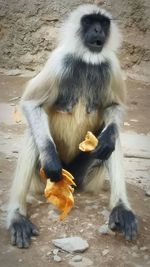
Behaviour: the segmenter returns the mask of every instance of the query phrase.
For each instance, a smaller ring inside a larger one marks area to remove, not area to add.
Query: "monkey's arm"
[[[47,115],[44,109],[45,105],[51,106],[54,102],[56,100],[57,94],[55,83],[55,75],[58,75],[54,71],[55,66],[52,63],[52,61],[48,61],[45,66],[43,70],[34,78],[30,81],[28,85],[22,98],[21,104],[26,118],[30,128],[37,148],[39,152],[40,159],[47,177],[51,177],[52,180],[56,181],[60,179],[61,165],[57,152],[56,147],[52,138],[49,127]]]
[[[109,107],[104,110],[104,122],[105,126],[101,133],[98,136],[98,144],[95,150],[91,151],[92,155],[99,159],[103,160],[107,160],[110,156],[113,151],[114,151],[115,147],[116,139],[118,138],[120,126],[122,119],[121,119],[123,111],[122,107],[118,104],[114,103],[116,104],[113,104]]]
[[[118,136],[119,135],[120,127],[122,123],[122,119],[125,108],[126,98],[126,89],[121,70],[119,64],[118,60],[115,57],[115,65],[112,69],[111,84],[110,82],[111,92],[111,99],[109,100],[109,104],[104,108],[103,113],[103,118],[105,127],[104,128],[98,137],[99,143],[98,141],[98,145],[96,148],[92,153],[97,157],[102,160],[106,160],[108,159],[115,148],[115,143]]]

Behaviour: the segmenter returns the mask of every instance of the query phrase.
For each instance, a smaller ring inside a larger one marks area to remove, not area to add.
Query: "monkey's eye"
[[[84,23],[87,24],[91,24],[91,19],[89,18],[85,18]]]
[[[109,26],[110,24],[110,20],[106,18],[104,18],[103,20],[102,18],[101,24],[104,26]]]
[[[85,17],[82,18],[82,22],[81,20],[83,26],[87,26],[91,25],[91,18],[85,16]]]

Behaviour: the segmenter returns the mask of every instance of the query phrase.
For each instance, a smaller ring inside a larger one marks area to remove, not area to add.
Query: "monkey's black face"
[[[90,51],[95,52],[100,52],[104,46],[106,42],[109,37],[110,27],[110,19],[107,17],[103,15],[99,14],[92,14],[90,15],[86,15],[82,17],[81,22],[81,37],[84,44]]]

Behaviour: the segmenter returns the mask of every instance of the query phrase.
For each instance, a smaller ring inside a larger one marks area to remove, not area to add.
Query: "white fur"
[[[80,23],[82,16],[87,15],[93,13],[99,13],[104,14],[111,19],[111,14],[95,5],[86,4],[86,5],[79,6],[78,8],[71,13],[62,26],[60,30],[60,34],[59,45],[65,52],[65,50],[69,53],[75,54],[77,56],[83,59],[85,62],[94,64],[102,62],[106,60],[106,58],[110,58],[110,54],[111,52],[116,53],[121,43],[121,35],[118,28],[113,20],[111,20],[110,36],[105,46],[100,53],[94,53],[94,54],[87,49],[82,43],[80,38],[78,34],[77,34],[80,28]]]
[[[8,210],[7,225],[7,227],[9,227],[15,215],[15,212],[18,211],[21,215],[26,215],[26,198],[30,187],[32,176],[34,175],[36,159],[38,154],[35,146],[32,137],[27,134],[26,134],[23,145],[22,146],[22,150],[19,156],[18,162],[14,179],[11,192]]]
[[[84,182],[84,191],[87,192],[97,194],[99,194],[101,189],[103,188],[104,180],[105,182],[107,171],[106,173],[106,168],[102,163],[101,166],[97,167],[98,166],[89,169],[87,170],[86,175]]]
[[[116,141],[115,150],[112,154],[110,158],[108,159],[107,164],[106,163],[108,169],[110,181],[111,183],[111,192],[110,203],[110,207],[113,208],[118,204],[120,200],[124,204],[126,208],[131,209],[127,196],[125,179],[124,174],[123,158],[120,141],[120,140],[119,136]]]

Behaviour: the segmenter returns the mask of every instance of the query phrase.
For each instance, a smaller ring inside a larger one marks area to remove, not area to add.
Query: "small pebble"
[[[21,262],[24,260],[20,259],[17,261]]]
[[[106,249],[102,251],[102,255],[104,256],[108,254],[110,252],[108,251],[110,250]]]
[[[11,139],[12,137],[8,135],[8,136],[3,137],[6,139]]]
[[[78,262],[82,261],[82,256],[78,255],[77,255],[73,257],[72,260],[74,262]]]
[[[130,126],[130,124],[128,122],[124,122],[124,126]]]
[[[32,235],[31,240],[37,240],[37,239],[34,235],[33,237]]]
[[[68,254],[64,257],[69,258],[70,256],[70,254]]]
[[[149,249],[145,246],[144,246],[140,248],[141,251],[145,251]]]
[[[54,255],[57,255],[59,251],[59,249],[54,249],[53,252]]]
[[[18,153],[18,151],[17,150],[13,150],[12,153]]]
[[[46,256],[50,256],[51,255],[51,251],[47,252]]]
[[[86,205],[87,204],[90,204],[95,203],[93,201],[89,200],[85,200]]]
[[[39,214],[37,213],[35,213],[32,215],[31,216],[32,219],[36,218]]]
[[[145,192],[145,196],[150,197],[150,190],[149,190]]]
[[[14,101],[19,99],[21,97],[19,96],[15,97],[12,98],[8,100],[10,101]]]
[[[107,222],[109,220],[110,212],[106,209],[104,209],[101,213],[104,217],[104,218]]]
[[[61,257],[57,255],[54,255],[54,261],[59,262],[61,262]]]
[[[135,251],[136,250],[138,250],[138,247],[136,245],[130,248]]]
[[[115,232],[111,230],[108,226],[108,224],[105,224],[101,226],[100,227],[98,230],[100,234],[105,235],[115,235]]]
[[[100,227],[98,231],[102,234],[108,234],[109,230],[108,226],[109,225],[105,224],[101,226]]]
[[[138,120],[134,119],[130,119],[130,121],[134,122],[138,122]]]
[[[6,159],[12,159],[12,157],[13,156],[9,155],[4,158]]]

